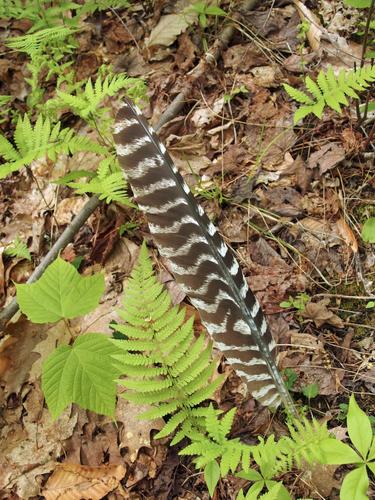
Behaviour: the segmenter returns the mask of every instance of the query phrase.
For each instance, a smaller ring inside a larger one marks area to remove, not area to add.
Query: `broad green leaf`
[[[216,460],[212,460],[212,461],[208,463],[205,467],[204,472],[204,476],[205,480],[210,496],[212,497],[214,493],[217,484],[220,478],[220,468]]]
[[[367,464],[367,465],[374,475],[375,475],[375,462],[371,462]]]
[[[227,16],[227,14],[224,10],[219,7],[215,6],[207,6],[205,9],[205,14],[209,15],[220,16]]]
[[[344,0],[344,4],[347,6],[358,8],[367,8],[371,6],[371,0]]]
[[[368,453],[371,445],[373,435],[370,421],[368,417],[358,405],[353,395],[351,395],[347,419],[348,434],[353,444],[364,459],[366,459]]]
[[[245,499],[248,500],[256,499],[259,497],[258,496],[265,486],[265,484],[264,480],[263,480],[255,482],[252,486],[251,486],[247,492]]]
[[[253,469],[250,469],[250,470],[246,472],[244,471],[239,472],[236,476],[243,479],[250,481],[256,481],[263,480],[263,478],[259,472]]]
[[[288,491],[282,483],[283,482],[278,482],[272,486],[266,494],[262,495],[262,500],[292,500],[292,498],[289,493]]]
[[[306,386],[302,389],[302,393],[305,394],[303,395],[309,399],[315,398],[319,393],[319,386],[317,383],[313,383]]]
[[[345,477],[342,484],[340,492],[340,500],[368,500],[367,492],[369,484],[369,480],[367,475],[366,466],[362,465],[348,473]]]
[[[375,460],[375,436],[373,436],[371,447],[369,452],[368,455],[367,459],[370,460]]]
[[[105,334],[91,333],[77,338],[73,346],[62,346],[56,349],[45,361],[42,368],[42,389],[49,409],[54,419],[71,403],[77,403],[82,407],[98,413],[110,416],[114,414],[116,395],[116,385],[115,380],[119,377],[119,372],[112,363],[111,356],[120,352]]]
[[[17,284],[17,301],[22,312],[27,316],[29,320],[35,323],[43,323],[56,322],[63,318],[69,319],[81,316],[93,310],[98,304],[100,298],[104,291],[104,276],[101,274],[96,274],[92,276],[82,277],[77,271],[74,266],[68,263],[59,257],[48,267],[40,279],[36,282],[32,284]]]
[[[325,464],[336,464],[334,465],[357,463],[362,462],[361,458],[358,455],[350,446],[335,439],[327,438],[320,443],[320,448],[322,451]]]
[[[375,217],[371,217],[373,218],[370,218],[365,222],[363,226],[361,235],[363,240],[370,243],[375,243]]]

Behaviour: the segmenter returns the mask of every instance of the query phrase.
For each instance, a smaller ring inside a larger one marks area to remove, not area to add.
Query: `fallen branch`
[[[157,130],[179,114],[186,102],[193,89],[194,85],[209,71],[210,66],[215,65],[221,55],[222,51],[226,48],[234,34],[236,21],[241,21],[241,13],[234,13],[230,20],[225,24],[222,31],[210,50],[205,55],[205,56],[188,75],[189,77],[184,89],[177,95],[161,116],[155,128]],[[44,271],[48,266],[58,255],[73,239],[83,225],[100,204],[99,198],[93,195],[86,204],[60,236],[46,255],[35,269],[27,281],[28,284],[35,282],[41,277]],[[2,336],[7,323],[20,308],[14,298],[0,313],[0,339]],[[246,0],[240,9],[244,11],[251,10],[255,7],[259,0]]]

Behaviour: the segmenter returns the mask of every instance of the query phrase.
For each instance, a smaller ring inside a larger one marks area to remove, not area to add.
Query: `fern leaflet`
[[[348,106],[348,102],[347,97],[358,99],[360,98],[356,91],[364,91],[371,83],[375,81],[375,65],[368,65],[361,68],[347,71],[341,69],[337,77],[334,73],[332,67],[329,67],[326,73],[320,71],[315,83],[308,75],[305,79],[305,84],[308,94],[287,84],[283,84],[285,90],[293,99],[302,104],[294,114],[294,123],[297,123],[306,116],[312,113],[319,118],[321,118],[325,107],[328,106],[341,114],[341,106]]]
[[[24,166],[29,165],[32,161],[47,155],[50,159],[54,161],[59,153],[72,154],[79,151],[89,151],[100,154],[104,154],[108,151],[101,146],[85,137],[76,135],[74,130],[67,128],[61,129],[61,123],[59,122],[53,126],[48,118],[44,119],[40,114],[34,127],[32,125],[27,115],[18,119],[14,135],[15,146],[3,136],[0,136],[0,155],[7,161],[0,166],[0,178],[4,178],[10,173],[18,170]]]
[[[68,106],[78,115],[85,119],[86,119],[91,115],[95,115],[98,111],[99,106],[102,100],[106,97],[115,95],[120,90],[132,86],[134,79],[130,78],[123,74],[114,75],[112,74],[107,76],[103,81],[100,75],[94,85],[90,79],[88,80],[83,90],[77,90],[76,95],[74,95],[58,90],[57,95],[60,102],[59,107],[64,106]],[[136,79],[138,86],[140,80]]]
[[[67,185],[75,189],[78,194],[89,193],[94,193],[98,194],[100,200],[104,200],[108,203],[114,201],[129,206],[134,206],[129,199],[126,193],[127,185],[123,173],[117,166],[117,161],[115,157],[111,156],[101,161],[97,170],[97,175],[87,183],[79,182],[68,182]]]
[[[4,250],[4,254],[9,255],[7,256],[14,257],[23,258],[28,260],[31,261],[31,255],[26,244],[17,236],[15,240]]]
[[[124,353],[113,356],[126,376],[118,382],[128,389],[121,397],[140,404],[158,405],[142,414],[140,418],[151,419],[175,413],[163,429],[157,434],[158,438],[166,436],[191,419],[197,405],[211,396],[222,380],[222,375],[210,381],[215,369],[216,364],[211,358],[212,347],[211,343],[206,344],[204,337],[194,338],[192,317],[184,323],[185,310],[179,311],[177,307],[171,307],[171,298],[154,276],[151,262],[147,255],[147,248],[143,245],[140,254],[139,260],[131,275],[123,302],[124,307],[119,313],[126,324],[118,326],[118,331],[126,336],[125,340],[112,340]]]

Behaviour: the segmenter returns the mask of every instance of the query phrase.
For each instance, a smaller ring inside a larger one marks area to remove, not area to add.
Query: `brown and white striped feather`
[[[276,406],[282,401],[290,409],[293,404],[275,363],[275,343],[271,335],[258,301],[250,290],[237,261],[191,193],[165,148],[138,108],[128,100],[118,112],[114,129],[114,137],[119,161],[133,190],[138,205],[146,214],[151,232],[161,254],[169,259],[175,278],[199,312],[203,323],[214,340],[217,348],[222,351],[227,359],[246,383],[253,396],[264,405]]]

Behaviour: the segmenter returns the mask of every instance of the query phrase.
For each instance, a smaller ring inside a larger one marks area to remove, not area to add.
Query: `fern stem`
[[[365,60],[365,56],[368,44],[369,30],[372,17],[375,5],[375,0],[372,0],[372,1],[367,17],[365,31],[363,43],[362,47],[362,51],[360,67],[362,68],[364,66]]]

